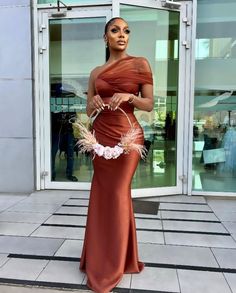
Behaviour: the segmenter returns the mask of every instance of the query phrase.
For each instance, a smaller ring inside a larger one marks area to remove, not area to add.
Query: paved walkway
[[[139,274],[126,274],[113,292],[137,292],[194,293],[236,293],[236,200],[232,199],[206,198],[199,196],[184,196],[180,195],[145,199],[149,201],[160,201],[160,208],[157,214],[147,214],[135,213],[140,260],[145,261],[145,270]],[[59,293],[63,291],[78,292],[90,292],[86,286],[86,275],[79,271],[79,263],[84,236],[88,199],[88,192],[76,191],[63,191],[45,191],[35,192],[30,195],[12,195],[0,194],[0,293]]]

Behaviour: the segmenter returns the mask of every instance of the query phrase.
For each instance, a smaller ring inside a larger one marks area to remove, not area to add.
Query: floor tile
[[[149,215],[145,214],[134,213],[135,218],[149,218],[156,219],[160,219],[160,213],[159,211],[157,215],[147,214]]]
[[[236,269],[236,249],[230,249],[216,248],[212,248],[212,251],[221,267],[226,268],[232,268]]]
[[[222,223],[229,232],[230,233],[236,233],[236,223],[234,222],[226,222],[222,221]]]
[[[57,211],[57,213],[74,214],[78,214],[87,215],[88,208],[86,207],[68,207],[64,206],[60,208]]]
[[[82,239],[84,238],[85,228],[78,228],[66,227],[46,226],[41,226],[34,232],[33,232],[31,236],[40,237],[58,238],[77,239]]]
[[[193,204],[185,204],[167,203],[160,203],[160,209],[178,210],[182,210],[197,211],[212,211],[208,205],[204,205],[200,204],[199,205]]]
[[[27,196],[11,195],[4,195],[0,194],[0,211],[3,211],[13,206],[17,203],[20,202],[26,198],[27,198]]]
[[[214,272],[201,271],[187,270],[177,270],[181,289],[181,293],[231,293],[230,289],[222,273]]]
[[[219,219],[212,213],[196,213],[184,212],[166,211],[161,211],[161,215],[162,219],[183,219],[200,220],[210,220],[219,221]]]
[[[144,231],[137,231],[137,240],[138,242],[153,243],[164,244],[164,241],[163,232]]]
[[[133,289],[140,289],[161,291],[166,292],[164,291],[171,292],[180,292],[178,282],[176,271],[177,270],[171,269],[146,267],[145,267],[144,266],[144,270],[141,273],[137,274],[132,274],[131,287]]]
[[[76,257],[80,258],[82,253],[83,241],[84,240],[65,240],[63,244],[61,246],[57,251],[55,254],[55,256],[72,257]]]
[[[36,255],[53,255],[58,249],[60,247],[64,240],[62,239],[51,239],[35,237],[30,237],[8,236],[0,236],[0,252],[3,253],[29,254]]]
[[[143,219],[138,219],[140,218],[136,219],[135,220],[136,224],[136,228],[151,229],[162,229],[162,225],[160,220]]]
[[[171,196],[166,196],[160,197],[160,202],[174,202],[191,203],[206,203],[206,201],[204,197],[202,196],[197,196],[179,195],[169,195]]]
[[[52,214],[48,213],[42,213],[24,212],[10,212],[6,211],[1,213],[0,214],[0,221],[10,222],[27,223],[42,223]]]
[[[38,228],[40,224],[19,223],[18,223],[0,222],[0,234],[3,235],[25,236],[29,236],[34,230]]]
[[[116,287],[119,288],[130,288],[131,282],[131,276],[133,275],[129,274],[124,274],[121,280],[117,285]]]
[[[215,212],[217,216],[221,221],[225,221],[236,222],[236,212],[225,211],[224,209],[224,211],[220,211],[216,212],[218,211]]]
[[[179,265],[200,266],[215,267],[219,267],[210,248],[197,247],[179,246],[169,245],[147,244],[139,243],[138,246],[139,256],[142,261],[149,263],[153,263],[170,264]]]
[[[173,221],[163,220],[163,226],[165,230],[187,231],[209,232],[226,233],[228,233],[228,232],[221,223],[215,223],[201,222],[197,222],[177,221]]]
[[[49,224],[54,224],[71,225],[81,225],[85,226],[87,218],[83,216],[71,216],[57,215],[53,215],[44,223]]]
[[[181,245],[194,246],[214,247],[231,248],[236,248],[236,243],[233,239],[232,237],[228,236],[210,235],[198,234],[178,233],[171,233],[165,232],[164,235],[166,243],[167,244]]]
[[[72,205],[84,205],[88,206],[89,200],[87,199],[68,199],[65,203],[65,204]]]
[[[80,271],[79,267],[80,263],[79,262],[63,261],[50,261],[45,268],[41,273],[37,279],[37,281],[57,282],[61,283],[80,284],[81,284],[84,278],[84,273]]]
[[[61,205],[59,204],[52,204],[26,203],[19,203],[8,209],[8,211],[19,211],[24,212],[22,211],[29,212],[48,213],[52,213],[56,211],[60,208]]]
[[[17,259],[10,259],[5,265],[0,268],[0,278],[9,278],[27,280],[35,280],[38,276],[40,272],[44,269],[48,262],[48,260],[41,260],[23,259],[19,259],[15,258]]]
[[[70,190],[40,190],[42,191],[37,191],[33,192],[30,196],[43,198],[54,197],[56,198],[61,197],[68,198],[84,195],[86,195],[90,192],[86,191],[82,191],[74,190],[76,191]]]
[[[71,292],[65,290],[48,288],[44,287],[30,286],[24,287],[21,285],[0,285],[0,292],[3,293],[56,293]],[[87,293],[91,293],[91,291],[87,290],[78,290],[76,291],[70,291],[72,292]]]
[[[236,293],[236,274],[230,273],[224,273],[224,275],[228,283],[230,288],[231,288],[232,292],[232,293]]]
[[[229,200],[231,199],[212,199],[208,198],[207,201],[208,205],[215,211],[225,211],[225,210],[233,212],[233,211],[236,212],[236,201],[235,199]]]
[[[7,254],[0,253],[0,267],[4,265],[9,259],[7,256],[9,255]]]

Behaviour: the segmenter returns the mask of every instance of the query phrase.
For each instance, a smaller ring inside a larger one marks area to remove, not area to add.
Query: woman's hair
[[[110,19],[106,24],[104,30],[104,35],[107,33],[109,26],[113,24],[113,22],[117,19],[121,19],[125,21],[122,17],[114,17]],[[109,59],[110,55],[110,51],[108,45],[106,48],[106,61]]]

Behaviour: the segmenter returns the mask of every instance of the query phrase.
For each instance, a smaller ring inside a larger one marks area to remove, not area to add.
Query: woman
[[[92,181],[84,242],[80,265],[80,269],[87,274],[87,286],[97,293],[106,293],[112,290],[120,281],[124,273],[138,273],[143,270],[144,264],[138,260],[136,231],[131,196],[131,181],[140,157],[137,152],[132,151],[128,154],[122,154],[116,159],[107,159],[97,156],[93,159],[94,175]],[[127,114],[132,123],[140,130],[141,135],[137,138],[136,143],[143,144],[143,132],[133,113],[135,107],[141,110],[148,111],[153,110],[153,98],[152,75],[148,61],[144,58],[127,55],[126,50],[128,44],[130,31],[125,20],[117,17],[112,19],[106,24],[104,38],[109,54],[107,62],[103,65],[95,68],[91,73],[89,81],[87,108],[87,115],[91,116],[95,109],[102,110],[93,123],[93,127],[97,141],[104,146],[114,146],[120,141],[121,135],[126,133],[131,128],[126,116],[117,108],[121,107]],[[110,107],[105,107],[106,103]]]

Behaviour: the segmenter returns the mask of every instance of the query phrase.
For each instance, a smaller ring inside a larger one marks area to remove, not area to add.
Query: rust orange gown
[[[131,181],[139,161],[140,157],[136,151],[133,151],[128,154],[123,154],[116,159],[112,159],[106,160],[105,158],[96,156],[93,161],[94,173],[92,181],[84,241],[80,264],[80,270],[86,273],[87,277],[87,286],[92,290],[98,293],[106,293],[111,291],[120,281],[124,273],[138,273],[143,270],[144,265],[138,258],[136,231],[135,221],[133,211],[131,195]],[[127,56],[117,60],[103,69],[98,75],[95,81],[96,94],[99,94],[106,104],[114,93],[128,93],[138,95],[141,84],[152,84],[152,76],[149,65],[146,59],[142,57]],[[120,110],[112,111],[106,108],[97,116],[93,124],[97,141],[105,146],[114,146],[120,141],[121,135],[125,133],[130,129],[130,125],[125,115]],[[120,107],[125,110],[131,121],[135,126],[140,128],[142,135],[137,139],[137,143],[143,144],[143,134],[142,129],[138,123],[133,113],[134,109],[132,104],[125,102]]]

